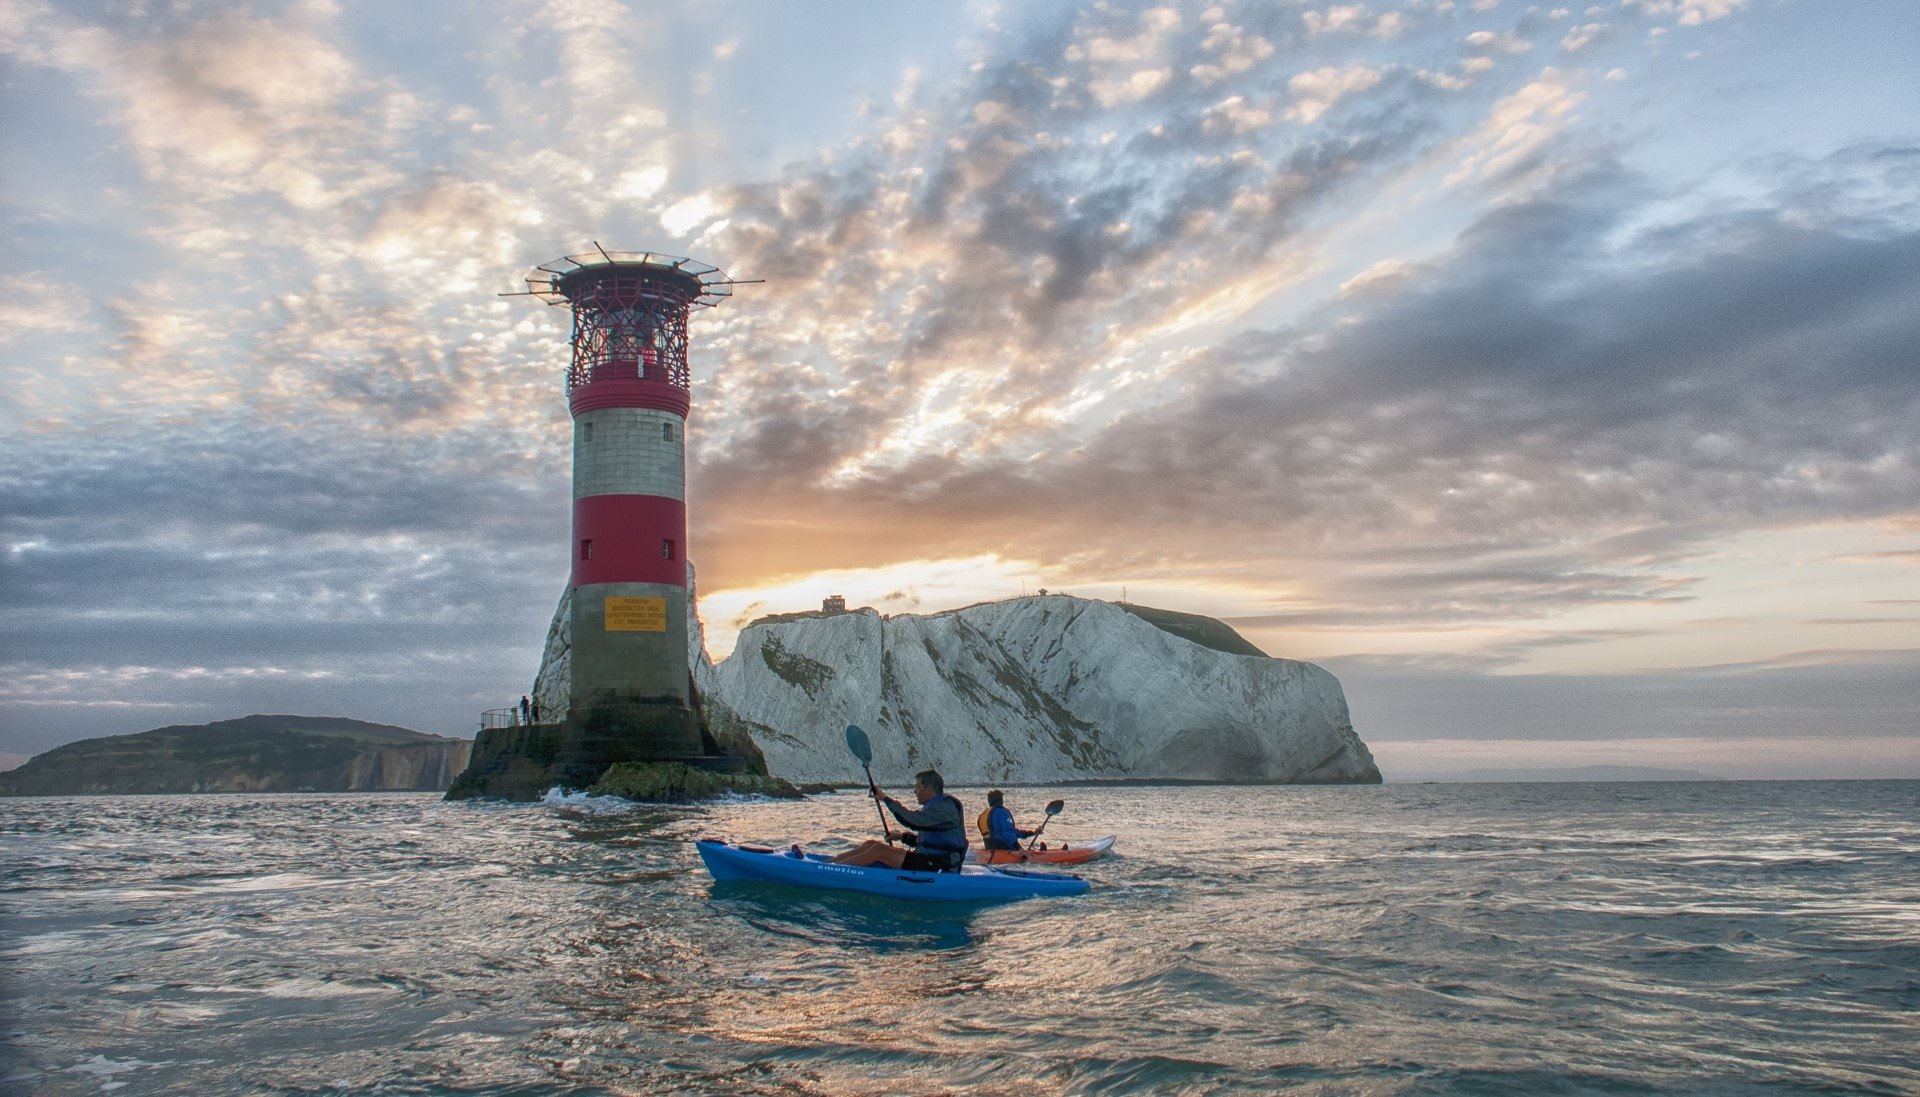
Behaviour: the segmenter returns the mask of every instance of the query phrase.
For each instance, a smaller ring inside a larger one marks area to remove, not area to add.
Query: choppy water
[[[5,978],[0,1088],[10,1093],[763,1093],[1894,1094],[1920,1090],[1920,782],[1016,790],[1016,809],[1065,796],[1060,836],[1121,834],[1118,856],[1086,867],[1097,886],[1086,898],[958,908],[710,883],[689,842],[700,835],[833,846],[876,830],[871,802],[855,796],[668,809],[597,804],[456,805],[409,794],[0,800],[0,977]]]

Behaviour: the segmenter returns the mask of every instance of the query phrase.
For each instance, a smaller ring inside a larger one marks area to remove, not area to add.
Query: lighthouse
[[[726,299],[732,285],[717,268],[684,257],[599,251],[541,265],[526,281],[535,297],[571,309],[572,334],[566,393],[573,424],[570,566],[572,648],[569,720],[594,736],[640,737],[655,758],[704,753],[692,706],[689,651],[685,428],[691,405],[687,346],[688,314]]]
[[[728,763],[702,726],[688,658],[690,613],[686,492],[686,425],[691,406],[688,342],[688,315],[726,300],[734,283],[709,263],[657,253],[612,252],[597,249],[539,265],[527,278],[525,294],[570,310],[572,338],[564,389],[572,422],[572,499],[569,553],[570,677],[567,711],[483,729],[470,766],[449,795],[536,796],[552,783],[586,788],[612,763],[680,761],[724,769]]]

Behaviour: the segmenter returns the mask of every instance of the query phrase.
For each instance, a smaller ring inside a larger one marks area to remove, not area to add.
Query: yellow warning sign
[[[604,599],[604,627],[606,631],[628,631],[667,632],[667,599],[656,597],[610,597]]]

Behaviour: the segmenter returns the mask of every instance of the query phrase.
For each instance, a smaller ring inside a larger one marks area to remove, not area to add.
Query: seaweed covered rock
[[[678,762],[620,763],[610,767],[588,791],[592,794],[612,796],[635,801],[660,802],[686,802],[730,794],[762,795],[780,798],[802,798],[802,793],[786,780],[761,774],[717,772],[695,768]]]

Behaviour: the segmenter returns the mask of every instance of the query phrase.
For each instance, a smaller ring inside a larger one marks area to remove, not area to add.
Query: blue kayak
[[[734,845],[714,840],[698,840],[696,846],[715,882],[746,881],[773,882],[811,888],[855,891],[914,900],[953,901],[1009,900],[1043,896],[1067,896],[1085,893],[1090,886],[1084,878],[1067,874],[1018,868],[991,868],[967,864],[960,872],[932,872],[897,870],[878,866],[859,867],[835,864],[824,854],[810,854],[797,858],[790,852]]]

